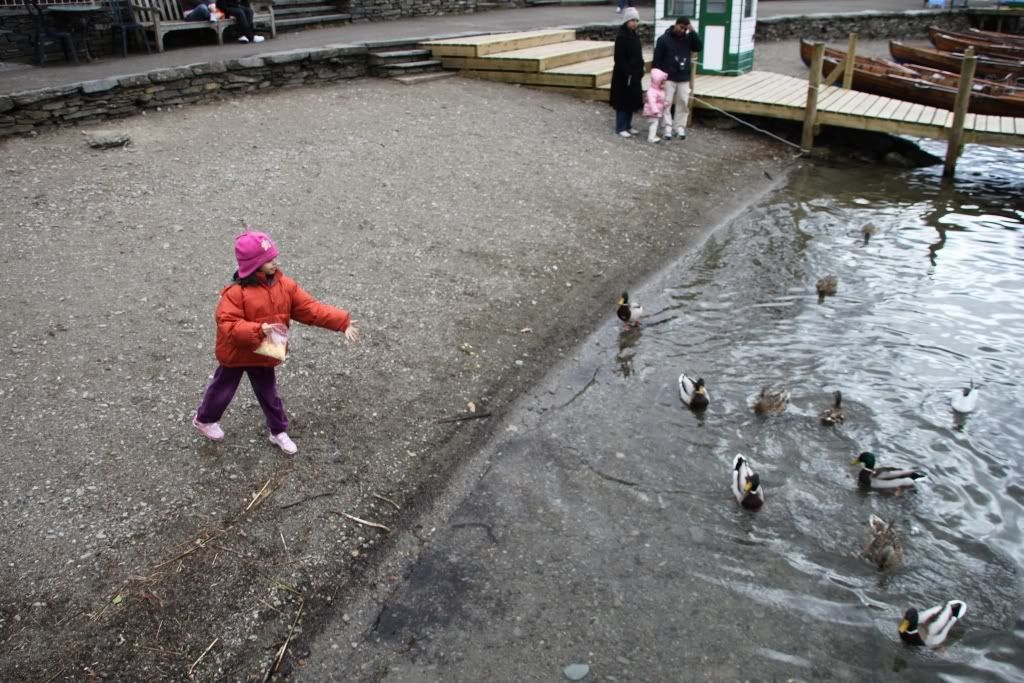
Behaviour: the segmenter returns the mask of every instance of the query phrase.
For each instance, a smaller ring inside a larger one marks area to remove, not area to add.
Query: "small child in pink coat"
[[[649,119],[649,128],[648,141],[654,143],[661,141],[657,134],[658,126],[666,105],[666,95],[664,86],[668,73],[654,67],[651,72],[650,86],[644,96],[643,116]]]

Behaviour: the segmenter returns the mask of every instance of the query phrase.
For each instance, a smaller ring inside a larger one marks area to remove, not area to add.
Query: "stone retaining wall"
[[[184,66],[137,74],[90,81],[67,86],[0,95],[0,138],[78,123],[91,122],[134,115],[147,110],[201,102],[261,90],[337,81],[365,76],[367,71],[367,47],[343,45],[280,52],[245,58]]]
[[[845,40],[850,33],[857,32],[859,39],[926,38],[928,25],[935,25],[954,30],[965,30],[971,25],[967,13],[922,11],[918,12],[895,12],[891,13],[871,12],[836,15],[819,15],[793,16],[759,19],[755,31],[755,41],[777,41],[804,38],[812,40]]]
[[[354,20],[365,19],[393,19],[408,16],[421,16],[470,13],[477,11],[477,0],[352,0],[348,11]]]

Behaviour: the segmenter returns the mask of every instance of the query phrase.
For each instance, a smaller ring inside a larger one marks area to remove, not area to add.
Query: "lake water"
[[[443,529],[433,536],[403,589],[382,611],[368,643],[388,649],[388,683],[429,680],[557,680],[565,664],[586,663],[592,672],[586,680],[699,681],[1024,681],[1024,473],[1022,416],[1024,360],[1024,153],[970,147],[954,185],[944,187],[936,169],[833,168],[807,163],[782,188],[715,231],[703,245],[632,292],[649,314],[639,331],[623,331],[609,302],[608,321],[512,410],[481,455],[486,467]],[[950,599],[966,600],[967,614],[940,651],[908,648],[898,639],[897,624],[907,606],[928,607]],[[919,489],[896,496],[858,491],[852,457],[865,449],[877,453],[880,466],[912,466],[929,474]],[[906,553],[902,567],[882,573],[862,557],[872,512],[894,522]],[[762,477],[768,503],[756,514],[738,508],[729,492],[734,454],[744,453]],[[704,415],[692,414],[679,400],[676,378],[681,370],[706,379],[712,401]],[[763,384],[789,388],[793,398],[784,415],[755,417],[751,404]],[[979,408],[965,420],[954,418],[950,395],[971,380],[980,387]],[[841,389],[847,413],[845,425],[824,428],[816,416]],[[814,282],[825,273],[838,276],[838,294],[819,303]],[[879,231],[865,244],[860,227],[870,221]]]
[[[957,182],[943,188],[939,168],[900,172],[884,169],[830,169],[815,165],[796,171],[787,187],[713,235],[704,247],[646,292],[651,323],[638,333],[620,333],[616,360],[624,412],[641,416],[635,430],[654,436],[653,450],[674,451],[679,456],[649,471],[650,479],[684,481],[699,490],[725,483],[733,454],[746,453],[766,485],[768,503],[752,522],[749,513],[722,516],[720,509],[695,507],[698,522],[711,534],[752,533],[762,553],[775,554],[791,575],[761,575],[741,544],[722,563],[738,562],[750,572],[735,590],[788,585],[787,609],[805,611],[829,624],[816,597],[823,577],[877,614],[852,627],[857,639],[879,640],[878,674],[907,667],[954,680],[1024,680],[1024,543],[1024,410],[1024,153],[972,146],[960,163]],[[955,597],[968,602],[967,616],[941,657],[891,651],[898,614],[908,605],[929,606]],[[880,465],[915,466],[930,475],[918,491],[897,497],[858,493],[849,459],[864,449],[877,453]],[[857,556],[869,538],[866,521],[871,512],[896,521],[905,545],[904,567],[881,575]],[[672,370],[706,378],[713,402],[703,418],[680,409]],[[764,383],[790,388],[793,400],[784,416],[756,418],[749,406]],[[954,419],[949,394],[971,380],[981,387],[979,408],[965,420]],[[842,390],[848,418],[842,427],[825,428],[815,419],[835,388]],[[838,294],[819,304],[814,281],[825,273],[839,276]],[[860,227],[870,221],[879,231],[865,245]]]

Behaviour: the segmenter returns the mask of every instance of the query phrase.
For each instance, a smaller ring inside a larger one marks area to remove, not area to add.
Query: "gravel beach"
[[[305,645],[360,592],[382,589],[371,569],[401,533],[417,535],[418,518],[495,427],[507,405],[533,385],[595,325],[613,324],[616,297],[703,239],[723,218],[783,178],[793,150],[747,132],[695,126],[689,139],[656,145],[615,137],[610,107],[559,95],[455,78],[415,87],[370,79],[324,88],[290,90],[108,123],[102,129],[132,136],[128,148],[91,150],[82,128],[1,143],[4,254],[0,312],[7,353],[0,389],[6,447],[1,469],[0,663],[6,680],[263,680],[272,668],[282,677],[305,665]],[[188,423],[215,365],[213,308],[234,267],[231,240],[247,224],[272,234],[281,251],[281,268],[321,301],[349,309],[364,331],[359,346],[325,330],[293,326],[290,356],[277,375],[299,454],[287,460],[270,443],[251,389],[244,383],[222,423],[228,437],[218,445],[203,440]]]

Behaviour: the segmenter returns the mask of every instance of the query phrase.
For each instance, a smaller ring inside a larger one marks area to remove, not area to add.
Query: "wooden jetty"
[[[758,70],[737,76],[694,75],[693,107],[715,109],[738,115],[752,115],[804,122],[802,147],[810,150],[818,127],[825,125],[885,133],[948,140],[946,172],[950,176],[964,143],[1014,147],[1024,146],[1024,118],[966,113],[976,59],[965,60],[956,107],[951,111],[850,89],[857,36],[851,36],[848,52],[850,61],[839,64],[828,76],[821,73],[824,44],[816,44],[809,80]],[[553,30],[466,37],[420,43],[448,68],[459,70],[461,75],[552,90],[606,102],[609,96],[614,44],[607,41],[579,41],[572,30]]]

